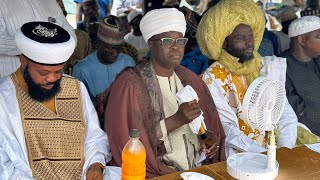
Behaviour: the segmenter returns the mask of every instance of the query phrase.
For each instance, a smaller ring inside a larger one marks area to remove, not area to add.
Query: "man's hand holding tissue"
[[[168,118],[165,119],[165,123],[167,130],[169,133],[182,126],[189,123],[199,116],[201,114],[201,110],[197,100],[193,100],[193,101],[182,103],[179,107],[178,111],[172,116]]]
[[[217,137],[210,131],[205,132],[207,133],[207,138],[203,140],[200,140],[200,142],[202,150],[203,151],[206,153],[207,160],[211,160],[217,152],[219,149],[219,145],[215,142],[217,142]]]

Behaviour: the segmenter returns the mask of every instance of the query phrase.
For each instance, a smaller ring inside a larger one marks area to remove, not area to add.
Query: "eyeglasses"
[[[179,38],[175,39],[171,38],[160,38],[162,39],[157,39],[153,41],[161,40],[163,46],[171,47],[172,46],[174,41],[175,41],[178,46],[185,46],[188,40],[188,38]]]

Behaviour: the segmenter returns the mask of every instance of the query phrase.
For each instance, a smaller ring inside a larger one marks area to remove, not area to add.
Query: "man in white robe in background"
[[[110,161],[112,157],[106,133],[101,130],[96,112],[92,104],[86,89],[82,83],[74,78],[63,75],[64,64],[74,51],[75,42],[72,36],[65,30],[56,24],[45,22],[30,22],[23,25],[18,31],[15,37],[17,46],[21,52],[20,58],[21,66],[15,73],[0,79],[0,179],[104,179],[120,179],[120,168],[110,167],[105,167],[106,163]]]

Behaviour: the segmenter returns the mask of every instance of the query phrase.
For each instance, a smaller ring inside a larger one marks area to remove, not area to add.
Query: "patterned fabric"
[[[107,16],[99,23],[98,34],[97,36],[99,40],[100,40],[107,44],[114,45],[122,45],[124,42],[124,38],[125,34],[124,29],[122,26],[122,22],[121,21],[118,17],[112,16]]]
[[[128,43],[125,42],[122,48],[121,52],[130,56],[136,61],[134,62],[138,62],[138,50],[133,46]]]
[[[248,81],[251,82],[259,76],[259,69],[261,61],[261,57],[257,51],[260,45],[265,27],[265,18],[260,8],[251,0],[243,0],[239,1],[229,0],[220,1],[220,2],[206,12],[198,26],[197,35],[197,40],[202,53],[210,59],[217,60],[228,69],[232,74],[245,75]],[[243,63],[239,63],[237,58],[231,55],[222,47],[226,37],[230,35],[239,24],[244,24],[251,27],[254,35],[254,49],[253,53],[254,57],[252,61],[248,61]]]
[[[244,121],[240,117],[240,115],[242,111],[242,104],[244,96],[248,87],[249,86],[246,78],[242,75],[236,75],[232,74],[224,67],[219,62],[215,62],[206,72],[210,72],[212,78],[209,78],[205,79],[205,84],[209,85],[213,83],[213,81],[218,84],[218,88],[222,91],[226,101],[227,101],[229,105],[233,110],[237,116],[240,130],[244,132],[244,134],[254,140],[257,140],[259,144],[263,146],[262,139],[263,139],[263,135],[260,136],[260,132],[256,130],[254,132],[252,128],[251,128],[246,125]]]
[[[258,50],[259,54],[263,57],[267,56],[271,56],[274,55],[274,49],[272,43],[269,39],[263,38],[259,48]]]
[[[320,98],[319,94],[320,84],[320,61],[315,59],[308,62],[301,62],[298,60],[288,51],[288,55],[283,56],[287,58],[287,68],[286,91],[287,97],[298,118],[299,122],[307,126],[311,131],[313,133],[320,136],[320,107]]]
[[[176,129],[172,132],[168,133],[164,120],[160,120],[160,125],[163,137],[160,139],[164,141],[165,148],[167,153],[163,156],[164,160],[171,163],[171,165],[168,163],[172,168],[182,171],[197,167],[196,163],[201,153],[201,149],[198,137],[191,130],[189,124],[186,124]],[[175,114],[179,110],[179,105],[175,97],[177,92],[184,87],[181,82],[179,78],[175,73],[170,77],[165,77],[157,76],[158,81],[160,86],[163,103],[163,108],[165,119]]]
[[[54,113],[39,102],[33,100],[23,88],[19,84],[14,74],[11,77],[16,87],[22,119],[28,153],[29,161],[33,174],[36,179],[81,179],[82,171],[84,160],[84,146],[85,128],[80,96],[79,83],[75,79],[63,77],[61,81],[61,90],[57,95],[55,100],[57,114]]]

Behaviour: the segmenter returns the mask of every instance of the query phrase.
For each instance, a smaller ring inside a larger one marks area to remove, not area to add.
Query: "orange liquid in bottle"
[[[130,134],[130,139],[126,144],[122,152],[122,180],[145,180],[146,178],[146,163],[145,165],[146,159],[146,153],[145,149],[143,145],[139,139],[139,137],[132,137]]]

